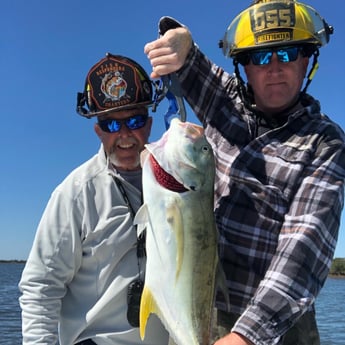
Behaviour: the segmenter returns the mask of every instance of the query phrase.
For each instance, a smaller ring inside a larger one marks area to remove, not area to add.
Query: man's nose
[[[131,133],[131,131],[123,121],[121,124],[120,130],[117,132],[122,136],[129,136]]]
[[[270,69],[280,69],[283,62],[280,61],[278,57],[276,52],[273,52],[272,55],[271,60],[269,64]]]

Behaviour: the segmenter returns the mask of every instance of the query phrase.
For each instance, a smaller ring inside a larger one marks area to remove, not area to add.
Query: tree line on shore
[[[332,264],[330,270],[330,275],[339,276],[345,276],[345,258],[335,258],[334,260],[333,258]]]

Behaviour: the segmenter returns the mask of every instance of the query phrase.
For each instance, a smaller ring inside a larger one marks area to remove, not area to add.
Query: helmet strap
[[[236,77],[238,81],[237,84],[237,88],[241,98],[243,102],[247,103],[247,93],[245,83],[240,74],[239,65],[237,58],[234,58],[233,61],[234,69]]]
[[[86,107],[86,100],[85,93],[78,92],[77,95],[77,108],[76,110],[78,114],[84,117],[89,118],[88,113],[89,115],[89,111]]]
[[[307,76],[307,80],[302,92],[303,96],[306,93],[307,89],[311,82],[315,74],[319,67],[318,60],[319,53],[319,49],[318,48],[314,51],[313,56],[313,61],[312,66]]]
[[[250,101],[252,98],[249,94],[247,90],[246,84],[241,76],[239,68],[239,62],[236,57],[233,60],[234,69],[237,80],[237,89],[239,93],[239,95],[245,106],[250,110],[254,112],[257,112],[256,105],[254,104]]]

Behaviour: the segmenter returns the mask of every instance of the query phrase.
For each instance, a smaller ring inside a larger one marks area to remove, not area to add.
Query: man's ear
[[[249,76],[251,76],[250,69],[249,65],[245,65],[244,67],[243,65],[244,72],[245,72],[248,83],[249,83],[251,77]]]
[[[307,70],[309,65],[309,57],[303,57],[304,73],[305,76],[307,74]]]
[[[99,126],[98,123],[95,123],[94,126],[94,130],[97,135],[98,136],[100,140],[102,140],[103,132]]]

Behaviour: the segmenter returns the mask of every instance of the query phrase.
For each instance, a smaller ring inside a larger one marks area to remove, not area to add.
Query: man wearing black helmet
[[[314,303],[327,277],[335,248],[344,198],[345,160],[345,137],[341,128],[321,112],[319,102],[305,92],[316,70],[319,48],[327,43],[333,30],[312,7],[290,0],[255,1],[232,21],[221,44],[225,56],[233,59],[236,75],[231,75],[209,61],[194,42],[188,29],[168,16],[160,20],[161,38],[145,45],[145,51],[153,67],[152,79],[175,72],[186,99],[205,127],[205,133],[214,150],[216,160],[215,213],[219,234],[220,258],[226,274],[231,307],[229,313],[220,295],[217,301],[217,321],[219,337],[215,345],[242,345],[246,344],[265,345],[279,344],[290,345],[315,345],[320,344],[315,318]],[[242,64],[247,82],[239,71]]]
[[[136,229],[132,223],[134,214],[141,204],[141,172],[139,156],[149,138],[152,121],[147,109],[152,103],[152,83],[143,68],[134,61],[126,57],[108,54],[91,68],[87,76],[84,91],[78,94],[77,111],[81,116],[98,118],[93,127],[102,144],[97,154],[72,172],[54,191],[45,210],[37,231],[35,239],[20,282],[21,298],[23,344],[56,344],[58,340],[60,345],[151,344],[161,345],[168,343],[168,335],[157,318],[150,318],[145,341],[141,341],[138,327],[139,307],[145,267],[145,250],[143,238],[137,239]]]

